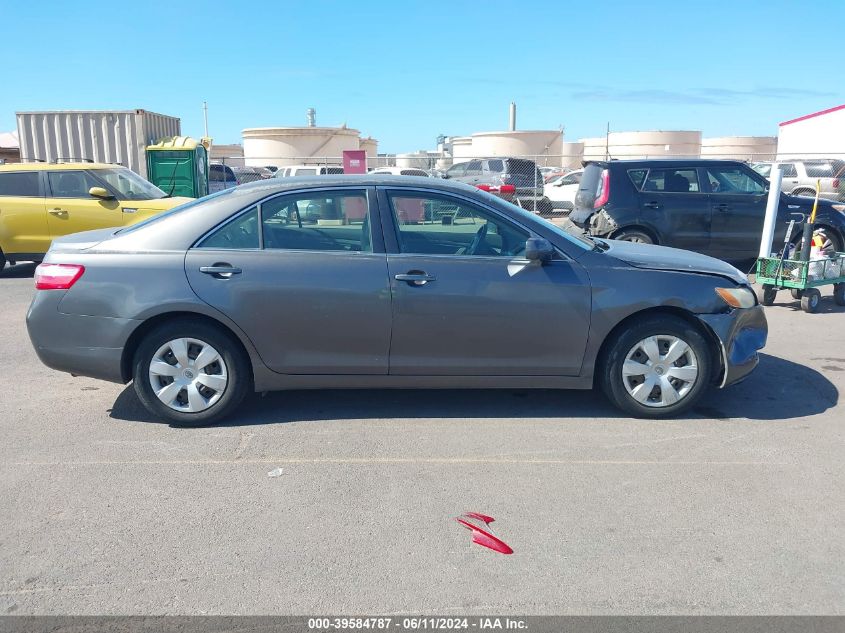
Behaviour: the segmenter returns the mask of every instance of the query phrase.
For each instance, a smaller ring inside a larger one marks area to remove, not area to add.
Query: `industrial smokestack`
[[[516,106],[515,102],[511,102],[509,110],[509,131],[516,131]]]
[[[307,127],[316,127],[316,110],[313,108],[308,108],[306,112],[307,120]]]

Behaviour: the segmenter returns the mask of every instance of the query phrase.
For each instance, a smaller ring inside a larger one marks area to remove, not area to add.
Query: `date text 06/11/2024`
[[[400,618],[384,617],[324,617],[308,618],[308,629],[312,631],[333,631],[400,630],[404,631],[429,630],[527,630],[527,623],[524,619],[508,617],[449,617],[417,616]]]

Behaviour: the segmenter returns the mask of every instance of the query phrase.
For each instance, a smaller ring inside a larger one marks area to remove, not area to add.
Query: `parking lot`
[[[536,391],[407,391],[289,392],[250,397],[237,417],[218,427],[180,430],[151,420],[129,387],[54,372],[39,364],[27,337],[23,319],[33,291],[32,265],[18,265],[0,275],[0,614],[327,614],[331,613],[732,614],[842,614],[845,603],[845,543],[842,538],[845,410],[838,393],[845,387],[845,311],[826,297],[819,314],[805,315],[785,292],[768,311],[770,338],[757,371],[746,382],[722,392],[714,390],[690,417],[654,422],[624,418],[596,393]],[[514,549],[510,557],[479,547],[453,518],[469,510],[493,516],[492,532]]]

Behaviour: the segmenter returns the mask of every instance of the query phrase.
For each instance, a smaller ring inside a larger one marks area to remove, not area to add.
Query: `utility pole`
[[[207,139],[208,136],[208,111],[207,102],[205,101],[203,102],[204,124],[204,134]]]
[[[610,128],[610,124],[608,121],[606,131],[606,142],[605,161],[609,161],[609,140]]]

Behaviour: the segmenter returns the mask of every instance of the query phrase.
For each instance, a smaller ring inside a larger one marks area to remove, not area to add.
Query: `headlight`
[[[832,208],[840,212],[845,212],[845,204],[834,204],[833,203]]]
[[[735,287],[733,288],[716,288],[715,291],[727,304],[733,308],[749,308],[757,304],[755,293],[749,288],[745,287]]]

